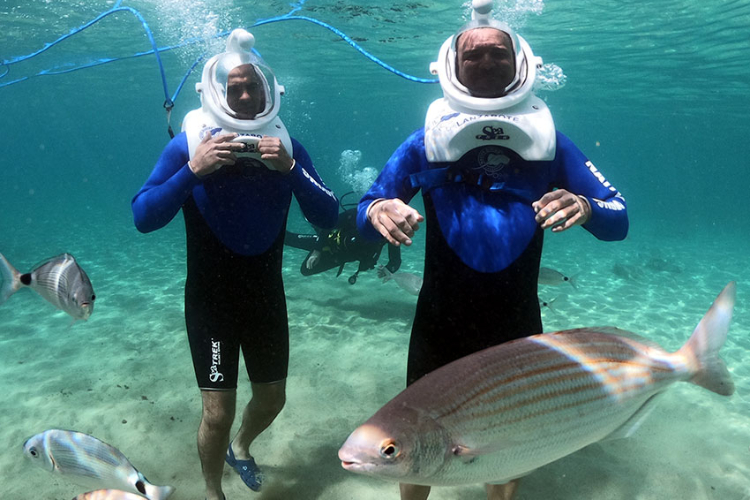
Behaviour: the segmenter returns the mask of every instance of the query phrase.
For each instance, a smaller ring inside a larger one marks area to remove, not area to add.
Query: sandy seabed
[[[183,322],[184,244],[179,223],[147,237],[129,231],[67,249],[77,256],[94,283],[98,299],[91,320],[70,325],[70,318],[25,289],[0,307],[0,443],[1,499],[17,500],[69,500],[86,489],[32,466],[22,455],[22,445],[27,437],[52,427],[87,432],[120,449],[152,483],[176,486],[172,500],[198,500],[205,497],[195,443],[200,414],[200,397],[194,379]],[[518,499],[750,500],[750,367],[746,361],[750,347],[746,283],[750,283],[745,245],[711,238],[667,241],[632,237],[622,243],[601,243],[578,229],[568,234],[547,237],[543,264],[575,277],[577,286],[540,286],[540,299],[552,306],[543,308],[545,331],[587,326],[614,325],[649,337],[671,351],[681,346],[727,281],[738,281],[738,299],[728,341],[722,353],[735,379],[737,393],[728,399],[688,384],[675,384],[635,437],[591,446],[536,471],[522,480]],[[224,488],[228,499],[376,500],[398,499],[397,484],[346,472],[341,468],[336,452],[351,431],[403,388],[408,340],[416,299],[391,282],[383,284],[369,271],[352,287],[345,280],[355,269],[352,263],[338,279],[334,270],[305,279],[297,270],[305,253],[287,248],[284,268],[290,320],[291,356],[287,405],[277,420],[250,449],[267,475],[262,493],[251,493],[232,470],[225,467]],[[484,499],[482,485],[434,488],[430,500]],[[33,255],[22,246],[0,250],[22,271],[49,255]],[[423,249],[420,241],[403,252],[403,272],[421,273]],[[241,371],[239,401],[250,399],[249,384]]]

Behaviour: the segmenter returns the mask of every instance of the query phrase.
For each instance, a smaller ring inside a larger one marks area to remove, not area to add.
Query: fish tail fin
[[[150,500],[162,500],[166,499],[174,492],[175,488],[171,486],[158,486],[148,483],[144,484],[145,496]]]
[[[729,327],[732,317],[736,294],[736,282],[730,282],[719,295],[695,329],[690,338],[677,354],[684,356],[695,372],[689,381],[718,394],[728,396],[734,393],[734,384],[726,365],[720,357],[719,352],[726,340]]]
[[[548,301],[546,301],[541,299],[537,299],[539,300],[540,309],[547,307],[551,312],[556,313],[556,309],[557,308],[553,307],[553,303],[557,300],[557,297],[556,297]]]
[[[2,278],[2,285],[0,288],[0,304],[2,304],[11,296],[20,289],[21,285],[20,278],[20,274],[7,260],[1,253],[0,255],[0,275]]]
[[[568,280],[573,289],[577,289],[578,288],[577,279],[577,275],[573,275],[569,277],[569,280]]]
[[[558,312],[557,311],[556,306],[554,306],[554,304],[557,299],[557,297],[551,299],[547,304],[548,309],[554,313]]]

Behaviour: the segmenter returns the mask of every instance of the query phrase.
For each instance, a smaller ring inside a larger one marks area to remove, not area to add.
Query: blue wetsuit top
[[[173,219],[191,194],[201,214],[214,234],[227,248],[240,255],[258,255],[269,249],[284,227],[293,193],[310,224],[329,229],[336,225],[338,214],[338,201],[332,191],[327,188],[314,168],[308,153],[298,141],[292,138],[293,154],[296,165],[288,175],[262,167],[243,165],[241,159],[233,166],[226,166],[200,179],[188,168],[189,152],[185,133],[181,133],[168,143],[149,178],[132,200],[132,208],[137,229],[145,233],[161,228]]]
[[[624,239],[629,228],[625,201],[620,193],[610,185],[573,142],[558,131],[556,137],[557,145],[555,157],[552,161],[526,161],[517,156],[498,171],[496,167],[487,171],[495,187],[489,189],[467,182],[447,182],[429,187],[421,186],[434,205],[439,227],[449,247],[472,269],[482,272],[496,272],[504,269],[517,259],[528,245],[538,227],[531,204],[554,188],[563,188],[575,194],[585,196],[592,208],[591,218],[582,226],[599,239],[611,241]],[[363,236],[370,239],[382,238],[367,219],[366,212],[371,203],[378,199],[398,198],[408,204],[421,187],[415,180],[429,171],[458,165],[467,172],[478,170],[483,154],[486,161],[490,146],[472,150],[455,163],[430,163],[425,156],[424,129],[418,129],[393,154],[370,189],[360,201],[357,220],[358,227]]]

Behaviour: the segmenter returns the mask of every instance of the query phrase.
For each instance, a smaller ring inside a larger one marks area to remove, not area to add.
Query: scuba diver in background
[[[226,51],[208,60],[196,89],[201,95],[201,108],[189,112],[183,122],[183,131],[166,146],[151,175],[131,203],[137,230],[148,233],[166,226],[181,209],[185,218],[187,253],[187,278],[185,286],[185,319],[194,368],[202,402],[202,415],[198,433],[198,448],[208,500],[224,500],[221,483],[225,460],[251,490],[259,491],[263,476],[248,447],[275,419],[285,404],[289,354],[289,330],[282,272],[283,239],[291,200],[294,194],[306,218],[319,227],[334,227],[338,216],[338,201],[332,191],[326,188],[304,147],[290,136],[278,116],[282,89],[269,67],[253,53],[254,35],[238,28],[227,38]],[[231,442],[230,433],[235,416],[240,351],[243,356],[252,388],[252,399],[243,409],[241,426]]]
[[[356,219],[357,211],[356,206],[348,208],[341,202],[344,211],[339,215],[338,222],[333,230],[324,230],[314,225],[315,234],[300,234],[287,231],[285,237],[284,244],[291,247],[305,250],[309,252],[301,264],[300,271],[304,276],[314,275],[338,267],[337,277],[341,275],[347,262],[359,262],[357,271],[347,279],[350,284],[355,284],[360,272],[373,269],[376,265],[386,240],[375,241],[363,239],[360,235],[356,225]],[[400,248],[395,245],[388,245],[388,262],[385,267],[391,273],[396,273],[401,264],[401,255]],[[342,201],[351,192],[340,197]]]
[[[382,238],[395,245],[411,245],[414,233],[426,219],[424,283],[420,291],[411,334],[407,366],[407,384],[459,358],[508,341],[543,332],[537,287],[545,228],[555,234],[580,225],[601,241],[623,240],[629,228],[625,200],[569,138],[557,131],[546,104],[531,92],[541,60],[535,57],[527,43],[508,26],[490,17],[491,1],[474,0],[472,20],[445,41],[431,70],[438,75],[444,96],[430,104],[424,126],[412,134],[393,154],[359,204],[357,224],[363,237],[375,240]],[[487,499],[506,500],[514,497],[518,480],[494,485],[503,477],[478,479],[486,484]],[[400,484],[401,500],[426,500],[430,492],[430,485]],[[425,209],[425,217],[408,204],[421,188]],[[370,456],[378,457],[380,435],[375,433]],[[394,445],[395,453],[381,458],[385,462],[398,454],[398,446]],[[351,458],[339,456],[344,464]]]

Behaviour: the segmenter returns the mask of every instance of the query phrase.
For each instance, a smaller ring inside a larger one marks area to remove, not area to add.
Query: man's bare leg
[[[225,456],[235,412],[236,396],[236,390],[201,390],[202,402],[202,416],[198,432],[198,448],[206,489],[206,500],[224,500],[221,484]]]
[[[285,380],[273,383],[252,383],[252,398],[244,410],[241,426],[231,443],[233,453],[238,460],[245,460],[250,459],[249,448],[252,443],[275,419],[285,404]]]
[[[519,480],[517,479],[504,484],[486,484],[487,498],[489,500],[513,500],[518,486]]]
[[[418,485],[399,483],[401,500],[425,500],[428,498],[431,489],[430,486]]]

